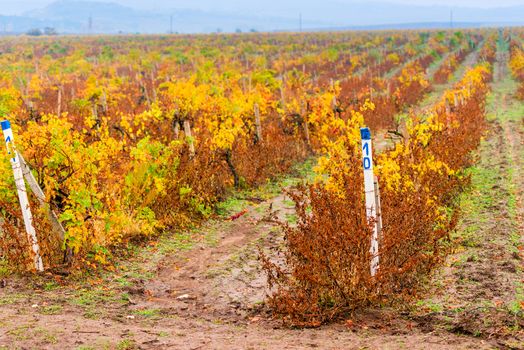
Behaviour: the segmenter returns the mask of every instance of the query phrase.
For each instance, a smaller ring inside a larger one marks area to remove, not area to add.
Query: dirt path
[[[434,296],[419,303],[420,308],[427,310],[419,315],[418,320],[427,322],[430,329],[444,328],[454,332],[496,340],[496,345],[505,348],[524,348],[524,293],[523,217],[522,192],[524,188],[523,176],[524,149],[523,104],[513,98],[516,87],[506,71],[507,54],[499,52],[492,92],[487,105],[491,127],[490,134],[481,147],[479,164],[471,170],[473,189],[462,197],[461,204],[464,216],[456,237],[461,243],[456,252],[448,260],[448,264],[435,280]]]

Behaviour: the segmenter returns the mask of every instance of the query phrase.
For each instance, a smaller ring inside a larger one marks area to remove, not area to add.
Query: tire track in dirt
[[[265,295],[265,277],[260,268],[258,260],[257,243],[276,243],[276,220],[283,221],[294,215],[294,207],[283,193],[268,201],[250,206],[238,214],[244,215],[229,221],[215,221],[203,227],[203,231],[210,232],[218,238],[216,244],[199,244],[186,254],[180,257],[167,257],[159,263],[156,277],[142,284],[139,288],[144,291],[145,297],[136,302],[136,308],[158,308],[167,309],[173,314],[184,317],[203,318],[210,321],[222,320],[223,322],[246,323],[250,311],[263,302]]]

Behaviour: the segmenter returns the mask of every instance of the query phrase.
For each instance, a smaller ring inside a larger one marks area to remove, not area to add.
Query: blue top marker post
[[[375,221],[373,233],[371,240],[371,244],[370,251],[372,258],[370,265],[370,270],[371,276],[375,276],[379,266],[379,261],[378,250],[379,246],[378,237],[378,228],[376,220],[377,216],[377,200],[375,192],[372,152],[372,144],[370,128],[364,127],[360,129],[362,144],[363,165],[364,177],[365,205],[368,222],[369,221]]]
[[[8,120],[4,120],[0,122],[2,130],[7,130],[11,128],[11,125],[9,121]]]
[[[35,228],[33,224],[33,219],[29,204],[23,173],[19,157],[15,147],[14,146],[14,138],[10,123],[7,119],[0,122],[8,154],[11,156],[11,164],[14,176],[15,183],[21,208],[25,226],[29,241],[31,243],[36,271],[44,271],[43,264]]]
[[[362,127],[364,128],[360,128],[361,138],[363,140],[371,140],[371,133],[368,127]]]

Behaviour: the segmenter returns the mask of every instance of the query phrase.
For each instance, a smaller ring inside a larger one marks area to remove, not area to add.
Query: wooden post
[[[303,126],[306,139],[306,143],[308,148],[310,148],[310,135],[308,121],[307,114],[306,101],[305,103],[302,99],[301,104],[301,114],[303,121]]]
[[[34,193],[42,208],[43,208],[47,211],[49,219],[55,232],[57,233],[60,240],[65,243],[66,233],[64,228],[58,219],[58,217],[54,211],[47,206],[45,199],[45,195],[32,173],[30,168],[23,157],[19,152],[18,154],[20,161],[24,178],[32,192]],[[65,262],[70,262],[72,258],[72,252],[71,248],[66,246]]]
[[[178,139],[179,138],[180,130],[180,123],[177,119],[174,124],[174,127],[175,139]]]
[[[381,239],[382,229],[382,214],[381,210],[380,193],[378,179],[375,175],[374,180],[375,199],[376,207],[376,214],[377,226],[379,238],[379,240]]]
[[[155,75],[153,71],[153,69],[150,73],[150,76],[152,84],[152,96],[153,102],[156,102],[157,100],[157,94],[155,86]]]
[[[283,109],[285,110],[285,99],[283,83],[282,84],[282,86],[280,88],[280,96],[282,108]],[[283,82],[283,80],[281,81]]]
[[[260,111],[259,107],[257,103],[255,103],[254,106],[255,121],[256,131],[257,142],[261,142],[263,141],[262,136],[262,128],[260,116]]]
[[[61,86],[58,87],[57,105],[57,115],[59,118],[61,114],[62,96],[62,91],[63,87]]]
[[[285,85],[285,77],[283,73],[280,77],[281,82],[280,91],[281,108],[285,110],[285,104],[286,106],[285,97],[284,87]]]
[[[92,103],[92,114],[94,118],[97,123],[96,124],[98,130],[99,124],[98,113],[97,100],[96,102],[93,98]]]
[[[190,156],[192,159],[195,155],[195,152],[194,141],[192,136],[191,129],[190,125],[189,120],[185,119],[183,124],[184,128],[184,132],[186,137],[189,144]]]
[[[104,89],[102,92],[101,100],[102,106],[102,110],[105,115],[108,111],[107,100],[107,95]]]

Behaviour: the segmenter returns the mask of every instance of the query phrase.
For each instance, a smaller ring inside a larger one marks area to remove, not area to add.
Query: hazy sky
[[[114,2],[138,8],[149,9],[178,8],[191,8],[217,10],[223,9],[226,11],[231,11],[237,9],[244,10],[249,9],[250,4],[265,5],[275,11],[281,6],[300,4],[304,5],[306,4],[321,3],[326,0],[303,0],[301,1],[291,0],[192,0],[97,0],[99,1]],[[524,0],[499,0],[495,1],[491,0],[374,0],[377,2],[383,2],[426,5],[460,6],[473,7],[495,7],[517,5],[524,5]],[[0,14],[19,14],[29,10],[42,7],[54,1],[52,0],[0,0]],[[366,2],[366,0],[332,0],[329,2],[337,2],[343,4],[348,4],[354,2]]]

